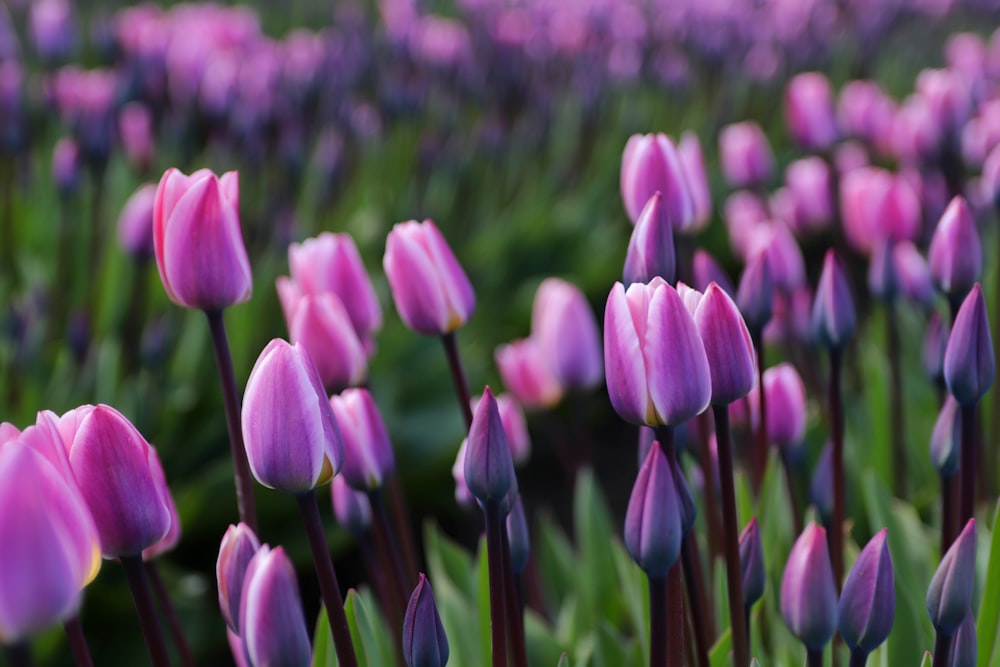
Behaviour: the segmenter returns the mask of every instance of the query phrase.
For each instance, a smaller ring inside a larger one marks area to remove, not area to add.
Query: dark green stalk
[[[329,553],[314,489],[295,495],[305,528],[320,586],[322,599],[327,612],[339,663],[343,667],[357,667],[357,662],[344,609],[344,603],[332,560]]]
[[[949,667],[950,663],[950,658],[951,648],[953,641],[953,635],[946,636],[937,631],[936,636],[933,654],[932,667]]]
[[[722,505],[724,546],[726,561],[730,619],[732,631],[734,664],[739,665],[749,665],[747,629],[743,615],[744,606],[738,536],[739,531],[736,510],[732,448],[727,405],[719,405],[712,408],[715,422],[723,506]]]
[[[159,626],[153,601],[149,586],[146,578],[142,560],[140,555],[133,555],[120,558],[129,582],[144,637],[153,667],[170,667],[170,662],[164,638]]]
[[[830,350],[830,366],[829,393],[830,415],[832,423],[832,456],[834,503],[829,534],[830,538],[829,544],[834,575],[838,596],[841,589],[843,576],[843,529],[845,517],[845,485],[843,464],[844,428],[841,389],[842,352],[838,347]]]
[[[507,667],[507,641],[503,557],[503,547],[504,519],[497,502],[488,502],[485,507],[485,515],[489,580],[491,631],[491,645],[492,667]]]
[[[183,667],[193,667],[195,663],[194,658],[186,639],[175,610],[155,561],[150,561],[145,563],[146,574],[151,584],[153,592],[157,599],[160,609],[163,614]]]
[[[976,422],[976,404],[961,407],[960,417],[961,421],[960,473],[960,497],[959,520],[955,527],[964,526],[967,521],[974,517],[976,496],[976,467],[977,463]]]
[[[237,388],[234,369],[223,317],[223,310],[205,310],[209,325],[215,357],[221,383],[235,479],[237,502],[240,520],[257,533],[257,521],[251,476],[243,440],[240,411],[241,400]]]
[[[668,635],[676,635],[676,632],[672,632],[667,620],[668,596],[667,579],[648,578],[650,609],[650,667],[663,667],[668,664]]]
[[[70,648],[76,667],[93,667],[93,661],[85,637],[80,619],[78,613],[64,623],[64,628]]]
[[[465,421],[466,429],[471,428],[472,420],[471,396],[466,376],[463,369],[454,332],[449,332],[441,336],[449,366],[457,398]]]

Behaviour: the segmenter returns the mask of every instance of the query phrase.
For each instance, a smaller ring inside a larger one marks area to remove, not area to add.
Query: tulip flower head
[[[117,231],[120,246],[131,256],[138,260],[146,260],[154,256],[153,227],[153,209],[157,187],[152,184],[145,184],[135,191],[125,204],[119,217]]]
[[[694,288],[704,293],[712,282],[717,283],[728,295],[733,296],[736,292],[731,280],[726,272],[713,256],[699,247],[694,253],[692,261],[692,268]]]
[[[363,345],[351,323],[348,313],[340,299],[334,293],[322,293],[317,295],[303,294],[293,303],[287,305],[293,311],[288,326],[291,341],[303,346],[313,361],[325,387],[331,391],[339,391],[347,387],[360,385],[367,377],[367,356]]]
[[[720,153],[720,161],[726,181],[735,188],[751,188],[764,185],[772,176],[774,169],[774,157],[767,139],[761,127],[751,120],[726,126],[722,130],[719,137]]]
[[[953,637],[949,665],[953,667],[973,667],[977,666],[978,650],[976,631],[976,620],[971,607],[967,612],[965,618]]]
[[[229,171],[220,178],[205,168],[188,176],[176,169],[170,169],[163,175],[156,192],[153,213],[153,235],[156,260],[162,283],[170,299],[181,306],[206,310],[216,310],[247,301],[252,293],[252,276],[240,226],[238,173]]]
[[[487,386],[475,411],[467,442],[465,454],[465,482],[470,492],[484,507],[497,502],[505,516],[508,512],[517,496],[517,482],[509,445],[496,402],[491,390]]]
[[[504,384],[525,408],[547,408],[556,405],[562,398],[563,388],[555,377],[551,366],[544,357],[542,349],[537,339],[529,337],[498,346],[495,351],[494,358]]]
[[[531,452],[531,442],[524,413],[520,405],[514,396],[510,394],[501,394],[494,396],[509,444],[513,461],[516,466],[526,462]],[[471,408],[474,414],[481,397],[476,397],[471,400]]]
[[[308,667],[312,660],[312,653],[294,569],[283,548],[270,549],[267,545],[262,545],[247,566],[241,598],[240,619],[241,636],[251,665],[281,665],[289,667]]]
[[[818,342],[829,348],[843,348],[853,335],[855,327],[855,311],[846,278],[833,250],[828,250],[825,257],[823,269],[817,289],[813,305],[812,318],[813,329]]]
[[[347,482],[344,475],[336,475],[331,482],[331,499],[334,515],[338,523],[353,535],[358,536],[364,535],[371,528],[372,516],[371,502],[367,493],[353,489]]]
[[[794,635],[811,651],[821,650],[830,640],[836,631],[837,611],[837,593],[826,541],[826,530],[812,522],[796,541],[789,555],[782,578],[780,601],[781,612],[786,624]]]
[[[330,402],[343,439],[344,447],[344,464],[341,472],[348,484],[360,491],[378,490],[395,469],[394,455],[386,428],[371,393],[364,388],[345,389],[341,394],[331,397]]]
[[[760,332],[772,317],[774,304],[775,290],[772,278],[767,254],[761,250],[752,255],[748,261],[741,277],[736,296],[736,300],[740,310],[748,326],[753,328]]]
[[[824,444],[819,457],[816,462],[809,488],[809,499],[824,522],[829,524],[832,516],[833,506],[833,485],[832,444],[828,442]]]
[[[975,583],[976,541],[976,532],[975,519],[969,519],[963,530],[948,549],[933,577],[926,598],[926,607],[932,623],[936,631],[950,637],[958,630],[972,604]]]
[[[939,386],[944,386],[944,360],[950,335],[949,326],[937,312],[932,312],[928,320],[922,351],[922,365],[925,375]]]
[[[407,667],[443,667],[447,664],[449,656],[449,644],[437,608],[432,589],[424,574],[420,572],[418,583],[410,598],[404,615],[402,644],[403,654]]]
[[[712,405],[727,405],[744,396],[755,386],[757,378],[755,353],[748,329],[735,303],[714,281],[706,291],[695,314],[694,319],[703,342],[710,369],[712,397]]]
[[[942,477],[951,477],[958,472],[960,458],[961,440],[961,424],[959,416],[959,405],[953,396],[948,395],[942,406],[932,431],[930,442],[930,457],[935,468]]]
[[[944,375],[949,391],[961,405],[967,406],[976,404],[992,385],[995,373],[995,364],[988,315],[981,288],[977,282],[964,300],[955,319],[949,338],[944,360]]]
[[[475,296],[468,278],[438,229],[430,219],[421,223],[412,220],[396,224],[388,235],[383,265],[399,315],[409,328],[426,335],[440,335],[456,330],[468,320],[475,308]]]
[[[248,525],[241,523],[237,525],[230,525],[222,539],[216,565],[216,572],[220,610],[228,627],[238,635],[241,603],[244,580],[247,568],[251,560],[261,546],[257,536]]]
[[[516,574],[522,573],[526,566],[530,555],[530,535],[528,525],[520,495],[519,494],[511,510],[506,519],[506,525],[509,542],[512,571]]]
[[[931,273],[940,290],[950,297],[961,298],[968,293],[979,279],[982,272],[983,252],[974,217],[965,199],[957,195],[947,207],[936,228],[929,249],[929,261]]]
[[[833,94],[829,81],[823,74],[816,72],[808,72],[797,75],[790,80],[786,88],[785,99],[785,114],[789,132],[799,145],[809,150],[826,150],[838,139],[838,133],[833,104]]]
[[[620,180],[620,188],[627,215],[634,224],[649,200],[656,192],[660,192],[666,216],[672,226],[678,229],[686,227],[692,222],[694,215],[694,205],[683,165],[673,140],[665,134],[632,135],[627,142],[622,157]]]
[[[838,625],[842,637],[851,650],[868,654],[886,640],[892,628],[895,611],[895,596],[893,567],[887,541],[887,529],[883,528],[868,543],[859,555],[845,581],[838,607]]]
[[[603,363],[600,335],[595,317],[582,291],[572,283],[556,278],[546,278],[539,286],[535,295],[532,311],[532,337],[537,341],[544,359],[551,367],[553,376],[562,387],[569,389],[590,389],[599,384],[603,378]]]
[[[682,516],[671,466],[658,442],[654,442],[639,472],[631,494],[626,515],[624,535],[625,546],[633,559],[651,579],[664,579],[680,554],[682,534]]]
[[[683,232],[695,232],[708,224],[712,213],[712,200],[706,172],[701,144],[696,134],[690,131],[683,133],[678,143],[678,155],[684,171],[693,206],[693,217],[691,224],[678,228]]]
[[[648,200],[635,223],[627,250],[622,279],[627,286],[633,283],[646,283],[657,275],[669,283],[674,282],[676,257],[672,226],[663,202],[663,196],[657,191]]]
[[[766,584],[766,575],[759,526],[754,516],[739,535],[739,549],[744,599],[744,604],[750,606],[763,597]]]

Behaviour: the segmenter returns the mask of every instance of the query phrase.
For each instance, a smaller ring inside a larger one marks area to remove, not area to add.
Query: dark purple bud
[[[976,667],[978,655],[976,628],[976,620],[970,607],[966,613],[965,618],[954,635],[951,646],[951,658],[949,663],[950,667]]]
[[[703,342],[709,365],[711,380],[711,401],[713,405],[727,405],[744,396],[755,386],[757,378],[755,350],[746,325],[736,305],[730,297],[718,284],[713,282],[709,286],[699,304],[694,318]]]
[[[474,415],[468,438],[465,461],[465,481],[470,491],[484,506],[493,503],[499,503],[506,514],[509,510],[510,506],[517,494],[517,482],[509,446],[496,401],[490,389],[486,387]]]
[[[664,134],[633,135],[629,138],[622,155],[620,179],[620,190],[629,219],[635,222],[652,195],[658,191],[662,193],[666,215],[672,225],[681,228],[688,226],[694,215],[694,207],[686,175],[673,140]]]
[[[711,254],[700,248],[695,250],[693,257],[693,287],[700,292],[705,292],[710,284],[715,281],[729,296],[735,296],[735,291],[731,279]]]
[[[662,195],[657,191],[648,201],[638,217],[629,242],[623,273],[623,281],[626,286],[635,283],[648,283],[654,276],[659,276],[669,283],[673,283],[675,278],[675,248],[673,236],[673,227],[665,209]]]
[[[927,263],[923,256],[913,243],[909,241],[901,241],[894,244],[892,257],[895,276],[899,293],[904,297],[927,308],[932,308],[934,303],[934,291],[930,271]]]
[[[443,667],[447,664],[449,656],[449,644],[437,608],[431,587],[424,574],[420,573],[418,583],[411,596],[404,615],[402,644],[404,657],[407,667]]]
[[[353,489],[347,482],[343,474],[334,477],[331,484],[331,499],[334,515],[338,523],[356,537],[362,535],[368,531],[371,525],[371,504],[367,493]]]
[[[842,637],[850,649],[868,654],[886,640],[892,628],[895,612],[894,572],[891,557],[886,539],[887,529],[883,528],[868,543],[859,555],[844,583],[838,607],[838,626]]]
[[[681,521],[682,539],[693,526],[697,517],[697,506],[695,498],[688,484],[684,473],[679,462],[675,460],[672,466],[674,475],[674,481]]]
[[[809,500],[816,508],[823,522],[829,524],[832,516],[833,502],[833,485],[832,452],[831,444],[827,442],[824,446],[814,470],[809,489]]]
[[[926,599],[926,605],[931,621],[937,632],[951,637],[959,628],[972,604],[975,583],[976,545],[976,534],[975,519],[969,519],[963,530],[944,556],[930,584]]]
[[[934,382],[940,385],[944,385],[944,360],[950,333],[948,325],[937,312],[933,312],[929,317],[927,329],[924,340],[922,354],[922,362],[924,373]]]
[[[761,251],[754,254],[748,261],[741,277],[736,297],[737,304],[748,326],[759,331],[763,329],[772,316],[774,303],[774,286],[766,253]]]
[[[855,327],[855,310],[846,278],[833,250],[829,249],[826,254],[822,273],[817,288],[813,304],[812,319],[813,329],[819,343],[828,348],[843,348],[853,335]]]
[[[743,589],[744,601],[745,606],[749,607],[763,597],[766,584],[766,576],[760,532],[757,521],[754,516],[739,535],[739,550]]]
[[[962,406],[974,405],[991,387],[996,372],[987,310],[980,286],[977,282],[963,302],[955,319],[949,339],[944,360],[944,375],[949,391]]]
[[[869,291],[872,295],[885,302],[892,302],[896,297],[898,290],[898,281],[893,260],[893,243],[887,240],[876,244],[870,261],[867,279]]]
[[[789,555],[782,578],[780,601],[781,612],[785,622],[793,634],[809,649],[815,651],[821,650],[835,634],[837,611],[837,593],[826,540],[826,530],[812,522],[796,541]]]
[[[506,521],[509,544],[512,570],[516,573],[522,572],[527,564],[530,553],[530,536],[527,522],[520,495],[519,494]]]
[[[931,435],[930,446],[930,455],[932,463],[942,477],[951,477],[957,472],[959,465],[961,444],[959,406],[953,396],[947,396],[936,421]]]
[[[983,252],[974,217],[964,198],[956,196],[948,206],[937,225],[929,247],[929,262],[931,273],[937,286],[947,295],[953,298],[961,297],[968,293],[979,279],[982,272]]]
[[[667,458],[658,442],[654,442],[639,472],[633,488],[627,510],[624,533],[625,546],[635,562],[653,579],[664,578],[679,556],[683,529],[679,502],[674,481],[674,476]]]

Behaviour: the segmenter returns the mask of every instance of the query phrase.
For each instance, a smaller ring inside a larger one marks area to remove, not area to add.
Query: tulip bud
[[[929,249],[929,261],[931,273],[937,286],[947,295],[952,298],[964,297],[979,279],[982,272],[983,253],[975,221],[967,203],[962,197],[956,196],[948,206],[937,225]]]
[[[228,172],[220,178],[205,168],[187,176],[176,169],[169,169],[162,178],[156,192],[153,215],[154,247],[161,280],[170,299],[181,306],[206,310],[219,309],[246,301],[250,298],[252,289],[252,274],[243,242],[239,216],[239,186],[237,172]]]
[[[711,398],[711,376],[704,346],[694,321],[675,290],[658,277],[648,284],[633,284],[627,290],[618,282],[610,292],[605,313],[604,337],[605,363],[608,389],[612,404],[621,417],[633,423],[652,425],[674,425],[700,413],[707,407]]]
[[[678,142],[678,154],[685,175],[693,206],[693,218],[691,224],[679,227],[679,231],[692,232],[696,231],[706,226],[711,218],[712,210],[712,200],[706,172],[701,144],[696,134],[690,131],[685,131]]]
[[[336,475],[331,482],[331,498],[334,515],[338,523],[356,537],[364,534],[371,528],[372,514],[370,499],[366,493],[353,489],[347,482],[344,475]]]
[[[332,293],[322,293],[315,295],[303,294],[293,306],[293,316],[288,322],[290,340],[303,346],[313,361],[325,388],[336,391],[362,383],[367,377],[367,355],[352,325],[346,310],[337,296]]]
[[[98,405],[90,410],[80,423],[72,442],[68,441],[69,460],[82,495],[88,505],[99,535],[102,553],[107,558],[136,555],[168,534],[171,521],[168,503],[168,491],[161,474],[154,470],[150,445],[129,421],[115,409],[105,405]]]
[[[154,255],[153,229],[153,209],[156,192],[156,186],[152,184],[146,184],[138,188],[126,202],[119,217],[117,231],[119,244],[128,254],[137,260],[145,261]]]
[[[680,504],[675,487],[673,471],[658,442],[654,442],[639,472],[631,494],[627,510],[624,533],[625,546],[633,559],[651,579],[663,579],[679,557],[683,530]]]
[[[465,461],[465,481],[470,491],[481,504],[499,503],[504,514],[508,513],[517,493],[517,482],[509,446],[494,396],[487,386],[474,414],[468,437]]]
[[[620,189],[628,217],[634,223],[654,193],[660,192],[663,198],[662,204],[670,224],[678,229],[689,226],[694,216],[694,206],[682,163],[672,139],[662,134],[632,135],[625,146],[621,162]]]
[[[833,484],[832,451],[831,443],[826,442],[816,463],[812,477],[810,481],[809,494],[810,501],[816,508],[818,513],[825,524],[829,524],[831,520],[833,507]]]
[[[757,378],[754,348],[746,325],[735,303],[716,283],[712,283],[701,300],[694,318],[703,342],[710,369],[713,405],[726,405],[746,395],[756,383]]]
[[[763,377],[764,390],[766,394],[766,418],[768,442],[782,448],[799,446],[804,439],[807,407],[805,386],[799,374],[793,365],[786,362],[765,370]]]
[[[958,629],[972,605],[975,581],[976,545],[976,532],[975,519],[969,519],[962,531],[945,554],[931,581],[926,600],[926,607],[935,630],[945,636],[952,636]]]
[[[283,548],[271,549],[264,544],[253,557],[247,567],[243,587],[240,614],[241,637],[252,665],[281,665],[289,667],[307,667],[311,664],[312,653],[294,569]]]
[[[855,311],[846,278],[832,249],[827,251],[821,276],[818,284],[813,306],[812,317],[813,328],[818,342],[829,348],[842,348],[853,335],[855,327]]]
[[[822,158],[813,156],[797,160],[789,164],[785,171],[785,182],[794,208],[796,223],[795,230],[800,233],[818,230],[827,227],[833,218],[833,193],[831,189],[830,168]]]
[[[29,28],[32,43],[41,60],[50,63],[54,63],[68,56],[73,49],[75,38],[71,3],[67,0],[37,0],[30,5]]]
[[[819,651],[828,643],[836,630],[837,608],[837,592],[826,541],[826,530],[812,522],[796,541],[789,555],[782,578],[780,601],[781,613],[786,624],[794,635],[810,650]]]
[[[603,380],[603,365],[600,335],[595,317],[582,291],[573,284],[557,278],[546,278],[539,286],[536,292],[532,310],[532,330],[531,337],[537,340],[544,360],[551,366],[553,375],[562,387],[569,389],[591,389]]]
[[[892,256],[894,273],[899,293],[906,298],[929,309],[934,306],[934,293],[931,274],[926,261],[914,244],[909,241],[901,241],[894,244]]]
[[[394,472],[395,464],[392,446],[384,423],[373,398],[367,389],[345,389],[341,394],[331,397],[330,403],[342,436],[344,447],[344,463],[341,473],[351,487],[360,491],[370,491],[380,489],[388,477]]]
[[[825,151],[838,139],[838,133],[833,105],[833,95],[829,81],[823,74],[816,72],[806,72],[793,77],[787,84],[785,98],[785,115],[789,132],[795,142],[807,150]]]
[[[945,356],[950,333],[948,325],[937,312],[932,312],[929,318],[922,351],[922,364],[925,375],[938,385],[944,385],[944,373],[943,369]]]
[[[474,507],[477,501],[469,489],[465,479],[465,463],[468,444],[467,438],[462,441],[451,470],[452,476],[455,483],[455,498],[457,503],[462,506]]]
[[[980,286],[977,282],[964,300],[955,319],[949,338],[944,360],[944,376],[949,390],[961,406],[975,405],[993,384],[995,365],[987,310]]]
[[[623,284],[645,283],[658,276],[670,283],[674,283],[676,263],[673,227],[667,214],[662,195],[657,191],[648,200],[635,223],[627,250],[623,273]]]
[[[892,302],[896,299],[898,281],[893,260],[893,247],[890,241],[877,243],[869,263],[868,282],[869,291],[876,297],[888,303]]]
[[[513,462],[518,465],[527,461],[531,450],[531,442],[523,410],[517,400],[511,394],[500,394],[495,397],[498,409],[504,428],[510,448]],[[474,413],[479,403],[481,396],[471,400],[471,408]]]
[[[678,505],[678,509],[681,521],[682,539],[694,525],[697,517],[697,504],[694,496],[688,484],[684,473],[679,461],[675,461],[671,464],[674,476],[674,484],[676,492]]]
[[[956,133],[972,113],[972,96],[967,83],[959,73],[948,69],[923,69],[916,79],[917,92],[927,105],[931,118],[942,135]]]
[[[791,293],[805,285],[805,265],[800,246],[784,222],[772,221],[768,223],[759,225],[751,235],[747,258],[761,251],[766,255],[775,289],[784,293]]]
[[[154,151],[153,122],[152,113],[148,107],[138,102],[130,102],[121,109],[118,120],[119,131],[123,152],[133,167],[141,171],[149,168],[153,159]]]
[[[527,564],[530,554],[530,535],[521,497],[519,494],[511,510],[506,519],[506,528],[508,536],[512,570],[516,574],[522,573]]]
[[[868,543],[860,553],[844,583],[838,607],[838,625],[841,635],[849,648],[867,655],[885,641],[892,628],[895,611],[895,595],[893,566],[886,539],[887,529],[883,528]]]
[[[281,339],[273,339],[264,349],[254,365],[247,382],[242,410],[242,428],[249,465],[256,479],[265,486],[291,493],[301,493],[328,482],[341,467],[343,459],[342,437],[317,371],[304,348],[299,343],[293,346]]]
[[[742,584],[745,606],[749,607],[763,597],[766,584],[766,576],[760,532],[757,521],[754,516],[739,535],[739,551],[742,579]]]
[[[766,253],[761,250],[752,255],[748,261],[741,277],[736,297],[737,304],[748,326],[760,332],[771,318],[773,313],[774,295],[774,286]]]
[[[74,195],[80,188],[82,163],[79,146],[74,138],[66,136],[59,139],[54,148],[51,168],[52,178],[60,194],[65,198]]]
[[[150,455],[150,465],[158,484],[168,490],[165,497],[170,518],[170,527],[165,535],[159,540],[142,551],[142,560],[151,561],[172,550],[180,540],[182,532],[182,526],[178,510],[168,487],[163,469],[156,450],[151,447],[149,451]]]
[[[449,656],[449,644],[439,614],[431,587],[424,574],[420,572],[418,583],[411,596],[404,615],[402,644],[403,654],[407,667],[443,667],[447,664]]]
[[[468,278],[438,229],[430,219],[422,223],[412,220],[396,224],[388,235],[383,265],[397,309],[406,326],[424,335],[438,335],[450,332],[462,326],[473,313],[475,306],[475,296]]]
[[[757,195],[747,191],[739,191],[732,193],[725,201],[723,217],[732,249],[737,256],[745,258],[751,256],[751,247],[756,231],[769,217],[769,213],[764,203]]]
[[[771,178],[774,170],[774,158],[769,144],[760,126],[750,120],[724,127],[719,135],[720,161],[725,179],[734,188],[750,188],[762,186]]]
[[[554,406],[561,399],[563,390],[543,356],[541,347],[535,338],[527,338],[498,346],[494,354],[495,361],[504,384],[520,403],[529,408],[546,408]]]
[[[218,589],[218,599],[222,615],[229,629],[239,635],[239,620],[244,580],[247,568],[251,560],[261,546],[257,537],[251,528],[243,523],[229,526],[222,539],[216,565],[216,573]]]
[[[694,288],[704,293],[712,282],[716,282],[726,294],[732,296],[736,294],[731,280],[726,272],[708,252],[700,248],[695,250],[692,263],[692,268]]]
[[[976,630],[976,620],[971,608],[967,610],[965,618],[955,633],[951,644],[950,667],[976,667],[977,663],[978,653]]]
[[[951,477],[958,471],[960,458],[961,440],[961,424],[959,414],[959,406],[955,398],[949,395],[942,406],[932,431],[930,442],[930,455],[932,463],[940,475],[944,477]]]

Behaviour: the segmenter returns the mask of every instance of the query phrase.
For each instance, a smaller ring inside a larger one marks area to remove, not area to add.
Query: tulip
[[[330,292],[314,295],[303,294],[294,306],[294,313],[288,324],[291,341],[302,345],[312,359],[325,387],[334,392],[364,382],[367,376],[367,357],[363,346],[351,324],[347,311],[337,296]]]
[[[316,369],[304,348],[299,343],[293,346],[281,339],[273,339],[263,350],[251,372],[246,387],[242,412],[242,427],[247,455],[254,477],[265,486],[291,493],[303,493],[329,481],[340,468],[343,460],[343,445],[338,426]]]
[[[38,0],[30,5],[29,28],[31,39],[36,52],[43,61],[53,63],[67,57],[73,49],[75,38],[71,3],[67,0]]]
[[[887,529],[883,528],[868,543],[860,553],[845,581],[838,607],[838,626],[842,637],[852,652],[864,656],[870,653],[886,640],[893,625],[895,610],[895,596],[893,566],[886,539]]]
[[[551,366],[553,375],[562,387],[569,389],[591,389],[603,380],[603,364],[600,335],[595,317],[586,298],[580,289],[568,282],[557,278],[546,278],[539,286],[535,296],[532,311],[532,330],[531,337],[537,341],[544,359]]]
[[[359,339],[366,340],[381,328],[382,316],[378,299],[354,241],[349,234],[336,234],[325,232],[314,238],[291,244],[288,251],[291,276],[305,294],[333,293],[340,299],[347,311]]]
[[[239,620],[244,581],[248,565],[261,546],[257,537],[251,528],[243,523],[236,525],[230,525],[222,539],[216,565],[216,573],[218,589],[218,599],[222,615],[229,629],[239,636],[240,632]]]
[[[867,281],[869,290],[874,296],[888,303],[894,302],[897,294],[897,277],[893,257],[894,249],[891,243],[887,242],[877,244],[870,261]]]
[[[789,132],[794,140],[805,149],[820,151],[830,148],[839,136],[834,114],[832,89],[828,80],[824,75],[817,72],[806,72],[793,77],[787,84],[785,95],[785,114]]]
[[[813,306],[812,317],[813,328],[818,341],[826,347],[839,349],[843,347],[853,335],[855,326],[855,312],[846,278],[832,249],[827,251]]]
[[[930,440],[930,455],[932,463],[940,475],[947,477],[951,477],[958,471],[961,445],[961,434],[959,414],[959,405],[953,396],[947,396],[942,406],[933,428]]]
[[[413,220],[396,224],[388,235],[383,265],[399,315],[409,328],[426,335],[439,335],[452,332],[463,325],[471,315],[475,307],[475,297],[470,282],[440,232],[430,219],[422,223]]]
[[[703,342],[709,365],[711,381],[711,403],[716,406],[729,404],[749,393],[757,381],[755,354],[748,329],[735,303],[714,281],[708,288],[698,307],[694,319]]]
[[[675,249],[673,230],[661,193],[657,191],[648,200],[635,223],[627,250],[623,273],[624,284],[645,283],[658,276],[670,283],[674,281],[676,265]]]
[[[511,394],[501,394],[495,396],[499,413],[501,418],[510,448],[513,462],[518,465],[527,461],[531,450],[531,442],[523,410],[517,400]],[[474,413],[482,396],[471,401],[471,408]]]
[[[673,140],[665,134],[632,135],[627,142],[622,156],[620,186],[622,197],[628,217],[634,224],[651,197],[657,192],[661,193],[666,216],[672,226],[677,229],[687,228],[694,219],[694,204],[683,165]]]
[[[626,515],[624,535],[625,545],[632,558],[651,579],[663,579],[679,557],[682,537],[682,518],[672,468],[658,442],[654,442],[639,472],[631,494]]]
[[[805,266],[801,250],[798,243],[786,225],[779,221],[773,221],[759,225],[751,235],[746,257],[751,257],[760,251],[766,255],[775,289],[780,292],[791,293],[805,285]]]
[[[153,118],[150,108],[139,102],[130,102],[121,109],[118,118],[118,125],[122,148],[125,155],[131,165],[140,171],[145,171],[150,167],[154,154]]]
[[[963,301],[954,322],[949,338],[944,360],[944,376],[949,390],[962,406],[974,406],[991,387],[995,372],[995,365],[987,311],[981,288],[977,282]]]
[[[698,290],[693,288],[682,282],[678,282],[676,288],[677,293],[687,311],[693,318],[704,295]]]
[[[920,72],[916,80],[916,89],[919,96],[925,101],[932,119],[939,131],[944,135],[956,134],[972,113],[972,96],[967,83],[959,73],[948,69],[925,69]]]
[[[465,463],[468,445],[468,439],[464,439],[457,453],[455,461],[451,469],[452,476],[455,483],[455,497],[456,501],[459,505],[471,507],[475,506],[476,500],[469,488],[465,480]]]
[[[760,333],[771,318],[773,313],[774,297],[774,287],[766,252],[759,251],[750,256],[740,280],[739,287],[736,294],[736,300],[740,310],[748,326]]]
[[[958,630],[972,604],[975,581],[976,543],[976,530],[975,519],[969,519],[964,528],[942,559],[932,579],[926,598],[926,606],[932,624],[939,635],[950,637]]]
[[[813,156],[797,160],[789,164],[785,171],[785,180],[795,215],[795,223],[792,227],[799,233],[823,229],[830,223],[833,217],[833,194],[831,190],[830,168],[822,158]],[[790,225],[793,221],[786,220]]]
[[[712,200],[706,172],[701,144],[696,134],[690,131],[686,131],[682,135],[678,144],[678,154],[685,175],[693,206],[693,216],[691,224],[681,227],[679,231],[693,232],[703,228],[711,220],[712,208]]]
[[[751,243],[758,227],[769,218],[769,213],[763,201],[756,195],[747,191],[737,191],[730,195],[726,200],[724,207],[723,217],[732,249],[737,256],[745,258],[751,256]]]
[[[558,403],[562,396],[563,389],[554,375],[550,365],[544,357],[541,347],[535,338],[527,338],[498,346],[494,354],[495,361],[504,384],[520,403],[529,408],[548,408]]]
[[[64,136],[58,140],[54,148],[51,168],[52,178],[61,196],[70,197],[78,191],[81,181],[82,160],[80,154],[79,144],[72,137]]]
[[[711,400],[711,376],[704,346],[694,321],[675,290],[661,279],[655,278],[648,284],[633,284],[627,290],[618,282],[610,292],[605,313],[604,337],[605,365],[609,394],[613,405],[621,417],[633,423],[652,425],[672,425],[681,423],[703,411]]]
[[[782,448],[799,446],[804,438],[807,407],[805,386],[795,367],[786,362],[766,370],[763,378],[766,397],[766,423],[769,442]]]
[[[930,270],[935,282],[941,291],[953,299],[962,299],[979,279],[982,272],[983,253],[975,221],[967,203],[962,197],[956,196],[948,206],[937,225],[929,249],[929,258]]]
[[[901,241],[894,244],[892,256],[893,268],[899,293],[906,298],[929,309],[933,307],[934,301],[934,293],[931,275],[927,262],[913,243],[909,241]]]
[[[760,533],[755,516],[745,527],[739,536],[739,550],[745,607],[749,608],[758,600],[762,598],[765,590],[766,582],[766,575]]]
[[[763,186],[770,178],[774,170],[774,157],[767,139],[759,125],[751,121],[747,121],[723,127],[719,137],[720,161],[725,179],[732,186],[738,188]]]
[[[469,434],[465,460],[465,481],[470,491],[477,500],[484,505],[499,504],[504,515],[508,513],[517,493],[517,481],[509,446],[494,396],[487,386],[475,412]]]
[[[516,574],[520,574],[526,566],[530,555],[530,535],[521,497],[519,494],[511,510],[506,519],[506,527],[509,540],[510,554],[512,571]]]
[[[395,464],[391,442],[374,400],[367,389],[345,389],[341,394],[331,397],[330,402],[343,439],[344,449],[344,462],[342,474],[350,486],[360,491],[370,491],[382,488],[385,481],[394,472]]]
[[[922,350],[922,364],[925,375],[939,386],[944,386],[944,359],[950,334],[950,330],[948,325],[937,312],[932,312],[929,319]]]
[[[837,609],[837,593],[826,541],[826,531],[812,522],[795,542],[789,555],[782,578],[780,601],[781,614],[792,633],[812,652],[820,652],[836,632]]]
[[[371,502],[367,494],[356,490],[349,485],[343,475],[338,475],[333,478],[331,485],[331,498],[334,515],[340,525],[356,536],[364,535],[370,528],[372,521],[372,513]]]
[[[262,545],[247,566],[241,598],[240,617],[241,635],[251,666],[280,665],[291,667],[306,667],[311,664],[312,653],[294,569],[283,548],[270,549],[267,545]]]
[[[167,506],[170,517],[170,527],[165,535],[159,540],[143,550],[142,557],[144,561],[152,561],[175,547],[180,540],[182,532],[182,526],[178,510],[168,487],[163,469],[156,450],[151,447],[149,451],[150,457],[150,464],[158,485],[167,489],[166,498]]]
[[[239,186],[237,172],[228,172],[220,178],[205,168],[188,176],[176,169],[169,169],[162,178],[156,192],[153,215],[154,248],[161,280],[170,299],[181,306],[212,311],[247,301],[252,292],[252,275],[241,233],[239,214]]]
[[[154,256],[153,227],[153,209],[156,192],[156,186],[151,184],[145,184],[135,191],[126,202],[119,217],[117,230],[119,243],[126,252],[135,259],[144,261]]]
[[[832,445],[828,442],[823,447],[815,465],[809,488],[809,495],[810,501],[815,507],[824,525],[830,525],[832,520],[834,503],[832,459]]]
[[[971,607],[967,612],[965,618],[953,637],[949,665],[953,667],[973,667],[977,666],[978,650],[976,631],[976,620]]]
[[[418,582],[408,602],[404,617],[402,642],[404,659],[408,667],[443,667],[447,664],[449,656],[449,644],[437,608],[432,589],[424,574],[420,572]]]
[[[692,267],[694,287],[701,292],[707,290],[710,283],[715,282],[721,287],[726,294],[733,296],[736,292],[728,275],[715,259],[707,252],[699,248],[694,251]]]

